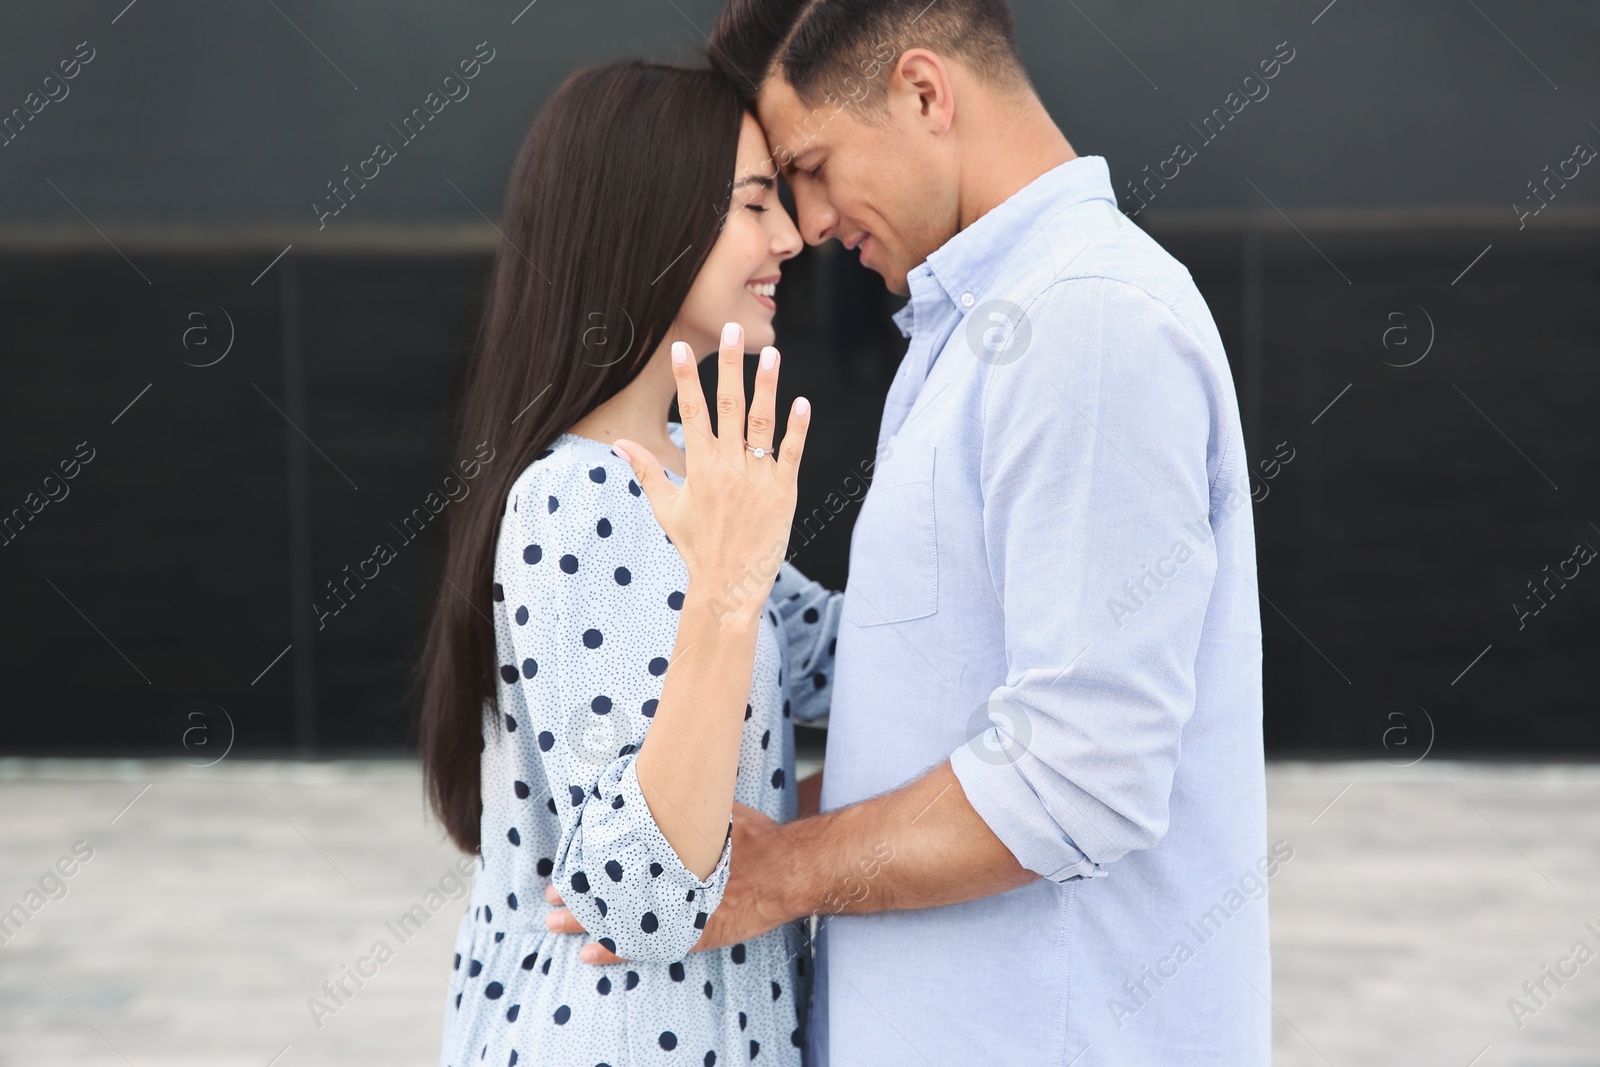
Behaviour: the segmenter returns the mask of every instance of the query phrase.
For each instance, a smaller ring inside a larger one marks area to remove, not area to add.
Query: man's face
[[[775,75],[763,84],[756,99],[757,111],[776,161],[791,184],[800,232],[808,244],[819,245],[833,237],[859,254],[862,263],[881,275],[890,291],[907,295],[906,274],[955,233],[956,191],[948,140],[928,134],[917,95],[887,66],[878,76],[888,78],[888,121],[882,125],[863,123],[852,113],[859,105],[836,93],[815,107],[804,104],[787,81]]]

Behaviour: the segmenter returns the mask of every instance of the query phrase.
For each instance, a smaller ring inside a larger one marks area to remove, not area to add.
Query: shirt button
[[[963,293],[960,299],[962,305],[969,308],[973,306],[975,302],[974,296],[969,292]]]

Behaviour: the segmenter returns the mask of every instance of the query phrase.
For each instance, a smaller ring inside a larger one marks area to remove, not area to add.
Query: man
[[[838,239],[910,302],[895,318],[911,341],[886,400],[874,476],[855,525],[836,658],[821,814],[781,826],[739,814],[734,877],[698,948],[739,941],[797,917],[821,912],[810,1063],[836,1065],[1259,1065],[1270,1061],[1270,984],[1265,880],[1287,855],[1265,844],[1259,614],[1244,443],[1227,360],[1211,317],[1186,270],[1118,212],[1104,159],[1076,154],[1035,95],[1017,54],[1005,0],[731,0],[711,38],[711,58],[752,97],[810,244]]]

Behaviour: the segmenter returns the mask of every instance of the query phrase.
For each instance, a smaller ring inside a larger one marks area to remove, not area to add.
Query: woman
[[[450,981],[441,1064],[593,1064],[799,1062],[806,975],[802,924],[789,924],[746,943],[690,954],[728,881],[734,801],[781,821],[797,816],[791,721],[826,714],[839,599],[783,562],[810,408],[796,399],[783,442],[774,442],[778,352],[770,346],[779,267],[802,242],[778,197],[765,138],[734,90],[712,72],[621,61],[573,75],[539,114],[517,158],[504,206],[501,244],[458,414],[461,454],[487,439],[496,445],[483,479],[492,490],[466,498],[451,515],[443,576],[420,667],[422,753],[429,800],[454,842],[481,858]],[[593,965],[578,957],[586,938],[546,930],[547,890],[624,963]],[[718,430],[713,432],[693,355],[718,348]],[[762,351],[747,418],[743,383],[744,352]],[[667,421],[674,395],[684,422]]]

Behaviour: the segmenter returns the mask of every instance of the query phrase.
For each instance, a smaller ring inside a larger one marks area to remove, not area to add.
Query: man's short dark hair
[[[812,106],[830,97],[860,106],[862,119],[883,115],[889,73],[904,51],[918,46],[957,59],[988,83],[1018,90],[1029,85],[1014,39],[1014,22],[1007,0],[812,0],[730,0],[714,25],[708,48],[710,61],[752,100],[768,77],[783,76],[802,102]]]

